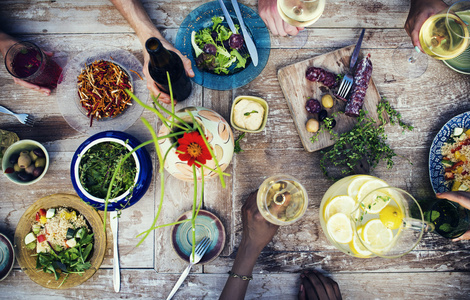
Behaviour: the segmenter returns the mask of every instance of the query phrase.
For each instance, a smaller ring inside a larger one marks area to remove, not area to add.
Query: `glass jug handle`
[[[431,232],[435,230],[435,228],[434,224],[426,221],[419,220],[419,219],[406,218],[403,220],[404,226],[405,228],[409,228],[418,231],[423,231],[423,233],[426,233]]]

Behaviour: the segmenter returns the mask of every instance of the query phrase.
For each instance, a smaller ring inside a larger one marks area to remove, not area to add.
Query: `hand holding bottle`
[[[154,96],[160,95],[159,100],[160,101],[167,104],[171,103],[170,96],[169,94],[159,88],[152,77],[149,72],[148,66],[150,62],[150,56],[148,52],[144,50],[144,55],[143,74],[145,75],[147,82],[147,87]],[[192,69],[191,65],[191,61],[187,57],[182,55],[180,51],[173,47],[169,42],[164,39],[160,38],[160,40],[164,48],[173,52],[177,54],[181,59],[183,63],[186,74],[189,77],[194,77],[195,75]]]

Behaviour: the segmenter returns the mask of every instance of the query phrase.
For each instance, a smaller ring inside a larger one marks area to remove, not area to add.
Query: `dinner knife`
[[[363,38],[364,37],[365,29],[362,29],[362,31],[355,47],[350,60],[350,67],[351,73],[357,61],[358,56],[360,51]]]
[[[244,23],[243,19],[237,0],[231,0],[233,6],[236,14],[239,21],[240,25],[245,41],[247,48],[253,62],[254,66],[258,66],[258,53],[255,45],[251,37],[247,31]]]
[[[232,3],[236,14],[239,21],[242,32],[246,45],[254,66],[258,66],[258,55],[256,47],[251,37],[246,30],[237,1],[235,0]],[[218,0],[228,24],[229,27],[232,32],[237,32],[233,21],[223,1],[224,0]]]
[[[111,211],[110,214],[110,220],[111,228],[113,235],[113,283],[115,292],[119,292],[120,290],[120,266],[118,248],[118,219],[117,212],[115,211]]]

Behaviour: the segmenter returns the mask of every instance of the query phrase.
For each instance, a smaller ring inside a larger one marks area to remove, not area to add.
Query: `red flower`
[[[196,131],[189,133],[184,133],[183,137],[178,140],[179,145],[177,149],[178,152],[184,152],[177,155],[181,161],[188,161],[188,165],[190,166],[194,165],[196,160],[202,164],[206,164],[206,160],[211,160],[212,157],[201,135]],[[196,162],[197,167],[201,166]]]

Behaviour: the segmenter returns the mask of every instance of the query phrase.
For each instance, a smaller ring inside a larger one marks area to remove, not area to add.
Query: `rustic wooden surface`
[[[295,299],[299,285],[298,272],[303,269],[322,269],[338,282],[345,299],[466,299],[470,292],[470,247],[468,242],[453,243],[433,234],[427,235],[414,251],[398,259],[359,259],[347,256],[330,245],[321,230],[318,216],[321,197],[332,183],[319,170],[320,152],[310,153],[304,150],[277,78],[277,71],[283,67],[354,44],[362,27],[367,28],[362,47],[364,53],[370,53],[374,64],[373,80],[381,96],[386,97],[402,115],[404,121],[416,127],[412,132],[402,133],[398,127],[387,126],[388,142],[398,155],[391,170],[381,163],[371,174],[407,190],[421,200],[432,198],[427,165],[430,145],[436,133],[451,117],[469,110],[470,77],[452,71],[439,61],[430,59],[426,73],[419,78],[411,80],[398,76],[393,67],[392,52],[401,42],[410,43],[403,28],[409,8],[409,0],[344,1],[332,0],[327,2],[323,17],[308,30],[308,41],[300,50],[294,38],[272,37],[270,58],[263,72],[249,85],[230,91],[214,91],[195,86],[193,96],[178,106],[200,105],[214,109],[228,120],[232,101],[239,95],[254,95],[266,99],[271,107],[266,128],[262,133],[246,135],[241,144],[244,152],[236,155],[227,170],[231,175],[224,190],[216,180],[207,183],[203,207],[219,216],[227,231],[227,242],[221,256],[208,265],[194,267],[175,299],[216,299],[222,289],[236,253],[242,228],[240,210],[245,198],[267,177],[277,173],[293,174],[306,186],[309,196],[309,208],[303,219],[294,225],[281,228],[259,258],[246,299]],[[154,173],[154,180],[145,196],[135,205],[123,211],[120,221],[119,242],[122,273],[122,288],[118,295],[112,288],[112,236],[109,229],[107,250],[101,269],[89,280],[79,287],[64,291],[49,290],[36,285],[16,265],[9,277],[0,283],[0,298],[19,299],[28,297],[53,299],[70,298],[165,298],[185,265],[172,250],[169,235],[171,228],[159,229],[138,248],[136,235],[148,228],[153,220],[158,202],[159,176]],[[110,2],[103,0],[25,1],[2,1],[0,19],[4,30],[23,40],[30,40],[55,53],[54,57],[61,66],[84,49],[98,48],[103,45],[117,47],[129,51],[142,61],[142,48],[133,31]],[[24,187],[9,182],[4,176],[0,176],[0,231],[12,239],[18,221],[26,209],[39,198],[56,193],[75,193],[68,172],[73,152],[88,137],[70,128],[60,114],[55,91],[50,98],[15,85],[3,66],[0,75],[0,103],[17,112],[31,113],[38,121],[37,126],[30,128],[18,123],[14,117],[0,114],[0,128],[17,132],[21,139],[31,138],[43,143],[50,153],[51,161],[49,172],[38,184]],[[199,6],[201,1],[142,1],[152,19],[169,40],[173,40],[179,26],[189,11]],[[166,184],[164,208],[159,224],[170,222],[192,207],[192,184],[178,181],[165,173]],[[142,123],[138,120],[127,132],[143,141],[150,137]],[[142,115],[157,127],[155,116],[148,112]],[[256,10],[256,0],[241,2]],[[155,165],[155,153],[152,147],[148,147]]]
[[[338,89],[334,88],[330,90],[326,86],[319,82],[312,82],[306,79],[306,70],[311,67],[322,68],[334,74],[344,74],[350,71],[349,64],[350,58],[354,49],[354,45],[346,47],[330,52],[281,68],[278,72],[278,80],[287,103],[302,143],[306,151],[311,152],[318,151],[334,144],[335,142],[330,133],[321,129],[316,133],[311,133],[306,130],[306,124],[309,119],[314,118],[318,120],[318,114],[312,114],[307,112],[305,108],[306,102],[310,98],[318,100],[320,103],[323,96],[329,94],[332,96],[335,105],[331,108],[325,109],[330,117],[337,115],[335,118],[336,124],[334,128],[336,132],[340,134],[351,130],[356,122],[356,118],[347,116],[341,113],[345,111],[346,102],[335,96],[334,94]],[[369,116],[375,120],[378,120],[376,107],[380,100],[380,95],[374,83],[373,78],[370,78],[369,85],[364,100],[363,109],[369,112]],[[361,54],[358,58],[358,62],[363,58]],[[316,138],[315,142],[312,142],[312,137]]]

